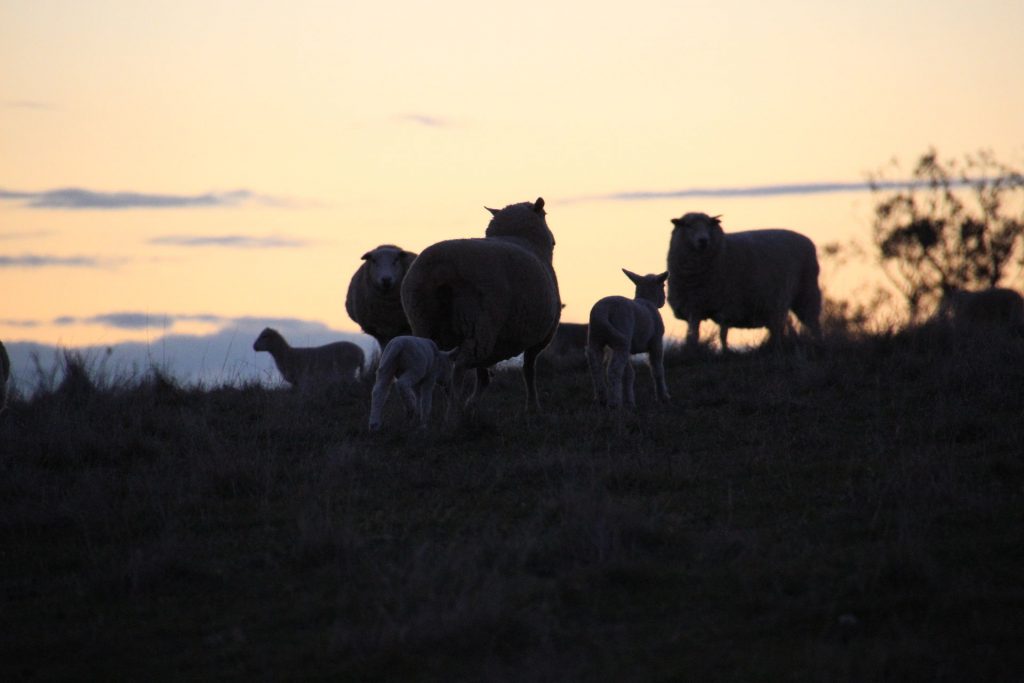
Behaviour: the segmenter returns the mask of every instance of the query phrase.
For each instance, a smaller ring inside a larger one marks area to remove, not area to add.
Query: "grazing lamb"
[[[347,313],[354,322],[358,323],[364,332],[374,337],[382,349],[394,336],[411,334],[411,330],[402,307],[400,288],[406,272],[417,256],[394,245],[381,245],[361,256],[364,261],[352,276],[347,293],[345,305]]]
[[[555,240],[546,223],[543,198],[534,201],[514,204],[500,210],[488,209],[493,215],[483,238],[445,240],[430,246],[421,253],[408,272],[402,286],[402,302],[414,334],[432,339],[442,348],[458,347],[460,352],[456,368],[455,385],[457,390],[465,368],[476,368],[476,386],[469,402],[479,396],[490,380],[488,368],[498,362],[524,353],[523,372],[527,393],[527,409],[539,409],[535,383],[535,364],[537,356],[553,338],[560,317],[561,305],[557,281],[552,262]]]
[[[944,287],[938,311],[940,318],[952,323],[954,327],[960,331],[1002,329],[1024,333],[1024,298],[1013,289],[994,287],[978,291],[969,291],[951,287]]]
[[[294,387],[302,390],[342,382],[351,382],[355,380],[365,361],[363,350],[356,344],[345,341],[336,342],[316,347],[291,347],[279,332],[270,328],[265,328],[253,344],[254,351],[266,351],[271,354],[276,366],[285,380]]]
[[[426,426],[429,420],[435,383],[447,392],[451,392],[454,361],[457,349],[442,352],[432,340],[404,335],[393,338],[384,349],[377,371],[375,384],[372,390],[369,429],[376,432],[382,425],[382,412],[393,381],[398,388],[406,407],[407,416],[411,418],[417,414],[421,428]]]
[[[664,324],[658,309],[665,305],[664,285],[669,273],[641,275],[622,269],[636,287],[634,300],[619,296],[611,296],[600,299],[591,309],[587,347],[587,357],[593,381],[595,400],[610,407],[619,407],[622,403],[624,394],[626,405],[635,406],[634,385],[634,373],[630,359],[631,354],[646,352],[658,400],[666,402],[670,398],[665,379],[663,361],[663,344]],[[607,364],[607,389],[605,373],[605,348],[609,350]]]
[[[7,403],[8,382],[10,375],[10,360],[7,352],[2,342],[0,342],[0,413],[6,409]]]
[[[793,231],[781,229],[756,230],[725,234],[720,226],[720,216],[712,217],[702,213],[689,213],[673,220],[674,226],[668,256],[668,301],[675,316],[688,324],[687,345],[691,347],[698,342],[700,321],[710,318],[719,325],[722,350],[726,352],[729,327],[769,329],[771,343],[779,342],[788,323],[790,309],[815,337],[820,336],[821,294],[818,283],[819,267],[814,243],[808,238]]]

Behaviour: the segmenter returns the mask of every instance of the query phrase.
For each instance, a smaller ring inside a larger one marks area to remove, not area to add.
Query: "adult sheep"
[[[951,323],[960,331],[1000,329],[1024,333],[1024,298],[1013,289],[994,287],[976,291],[968,291],[953,287],[944,287],[938,311],[939,317]]]
[[[254,351],[266,351],[270,353],[276,366],[284,379],[295,388],[305,390],[337,383],[354,381],[365,363],[365,354],[359,346],[351,342],[341,341],[317,347],[291,347],[279,332],[271,328],[265,328],[254,342],[253,347]]]
[[[635,406],[634,387],[634,373],[630,358],[631,354],[646,353],[658,401],[668,401],[670,397],[665,379],[663,360],[664,323],[658,310],[665,305],[664,285],[669,273],[641,275],[623,269],[624,274],[635,284],[635,297],[631,300],[621,296],[610,296],[601,299],[591,308],[587,346],[587,359],[593,382],[595,399],[601,404],[616,408],[623,403],[623,394],[627,405]]]
[[[376,339],[382,350],[393,337],[410,334],[411,330],[402,307],[400,291],[401,284],[408,269],[416,258],[416,254],[390,244],[378,246],[362,255],[363,262],[352,276],[346,296],[345,307],[350,318],[359,325],[363,331]]]
[[[543,198],[534,201],[512,204],[500,210],[490,209],[492,217],[483,238],[455,239],[439,242],[424,249],[410,268],[402,285],[402,302],[414,335],[433,339],[441,349],[459,348],[455,384],[458,389],[464,369],[476,369],[476,385],[470,401],[479,396],[489,382],[488,367],[523,352],[523,372],[527,393],[527,409],[539,409],[535,383],[535,364],[537,356],[550,343],[559,322],[561,305],[557,281],[552,262],[555,240],[546,223]]]
[[[790,309],[816,337],[820,335],[821,294],[818,283],[819,267],[814,243],[804,235],[786,229],[765,229],[725,234],[718,217],[701,213],[688,213],[672,220],[673,228],[668,257],[668,300],[675,316],[688,324],[687,345],[692,346],[699,341],[699,327],[702,320],[711,319],[719,325],[722,350],[727,350],[727,336],[730,328],[768,328],[771,343],[779,342],[787,325]]]

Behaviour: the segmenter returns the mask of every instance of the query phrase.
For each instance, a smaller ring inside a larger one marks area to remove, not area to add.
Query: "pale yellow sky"
[[[477,2],[174,2],[0,0],[0,193],[42,193],[66,187],[182,198],[238,190],[253,192],[253,199],[225,206],[102,209],[33,208],[31,196],[0,199],[0,338],[77,345],[153,337],[161,331],[52,322],[59,317],[87,318],[114,312],[295,318],[355,331],[343,308],[344,289],[364,250],[388,241],[416,251],[443,238],[481,235],[489,215],[482,208],[545,197],[557,243],[555,259],[568,320],[582,320],[600,296],[632,292],[620,269],[663,271],[672,217],[693,210],[724,214],[726,230],[784,226],[803,231],[820,243],[869,236],[871,197],[866,193],[630,201],[589,199],[617,193],[861,180],[896,156],[908,166],[931,145],[950,157],[986,147],[1014,163],[1024,154],[1021,28],[1024,2],[1001,2],[652,2],[614,3],[531,1],[504,6]],[[864,277],[822,283],[833,292],[851,292]],[[221,246],[168,244],[202,237]],[[223,246],[241,238],[256,238],[257,246]],[[181,324],[174,331],[209,329]]]

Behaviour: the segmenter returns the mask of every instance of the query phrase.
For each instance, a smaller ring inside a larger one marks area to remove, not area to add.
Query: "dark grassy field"
[[[133,381],[80,377],[11,407],[0,419],[0,679],[255,679],[614,681],[720,680],[903,681],[1020,681],[1024,663],[1024,339],[958,339],[941,330],[915,330],[774,352],[671,354],[668,378],[673,405],[656,406],[647,371],[638,372],[638,411],[612,416],[594,407],[586,369],[542,367],[540,382],[545,415],[526,416],[519,375],[501,372],[476,413],[422,433],[404,426],[393,394],[383,435],[367,433],[369,383],[314,397],[258,388],[182,389],[158,377]]]

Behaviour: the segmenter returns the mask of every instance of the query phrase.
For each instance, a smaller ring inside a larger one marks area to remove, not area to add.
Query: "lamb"
[[[668,301],[675,316],[688,324],[687,345],[691,347],[698,342],[700,321],[709,318],[718,324],[722,351],[728,351],[727,337],[730,327],[751,328],[767,327],[773,344],[779,342],[788,323],[790,309],[816,338],[820,336],[821,292],[818,283],[819,267],[814,243],[804,235],[785,229],[756,230],[725,234],[721,227],[720,216],[709,216],[703,213],[688,213],[680,218],[671,219],[674,225],[668,255]]]
[[[5,347],[0,340],[0,414],[4,411],[7,405],[8,385],[10,374],[10,369],[11,365],[9,357]]]
[[[952,323],[957,330],[964,331],[987,329],[1003,329],[1024,333],[1024,298],[1013,289],[993,287],[978,291],[961,290],[955,287],[945,286],[938,310],[938,317]]]
[[[634,373],[630,359],[631,354],[647,352],[649,365],[658,401],[668,401],[670,397],[665,380],[663,361],[663,337],[665,329],[659,310],[666,303],[664,287],[669,272],[641,276],[623,268],[624,273],[636,286],[635,297],[631,300],[621,296],[611,296],[600,299],[591,309],[587,345],[587,358],[592,377],[596,402],[612,407],[621,406],[624,393],[626,405],[635,406]],[[605,350],[609,350],[607,362],[607,388],[605,373]]]
[[[350,318],[359,325],[363,331],[373,337],[383,349],[394,336],[411,334],[411,329],[403,310],[400,295],[400,288],[406,272],[416,258],[416,254],[389,244],[379,246],[361,256],[364,261],[352,276],[346,296],[345,307]]]
[[[434,340],[440,348],[459,347],[459,359],[456,365],[455,388],[459,387],[465,369],[476,369],[476,386],[467,403],[472,403],[489,384],[489,366],[523,353],[523,374],[526,387],[528,410],[539,410],[535,381],[535,363],[538,355],[553,338],[560,318],[561,304],[557,280],[552,264],[555,240],[546,223],[543,197],[535,201],[512,204],[500,210],[488,209],[493,214],[484,238],[456,239],[439,242],[424,249],[409,270],[402,285],[402,302],[414,334]]]
[[[407,416],[411,418],[418,412],[420,426],[425,428],[429,420],[432,403],[432,397],[435,385],[450,393],[452,384],[454,361],[457,349],[442,352],[432,340],[419,337],[403,335],[393,338],[385,347],[377,370],[375,383],[372,391],[369,424],[370,431],[378,431],[382,425],[382,412],[393,382],[397,385],[406,407]]]
[[[279,371],[285,380],[295,388],[305,390],[340,382],[351,382],[355,380],[365,361],[364,352],[358,345],[344,340],[317,347],[291,347],[280,333],[271,328],[265,328],[254,342],[253,347],[254,351],[266,351],[270,353]]]

